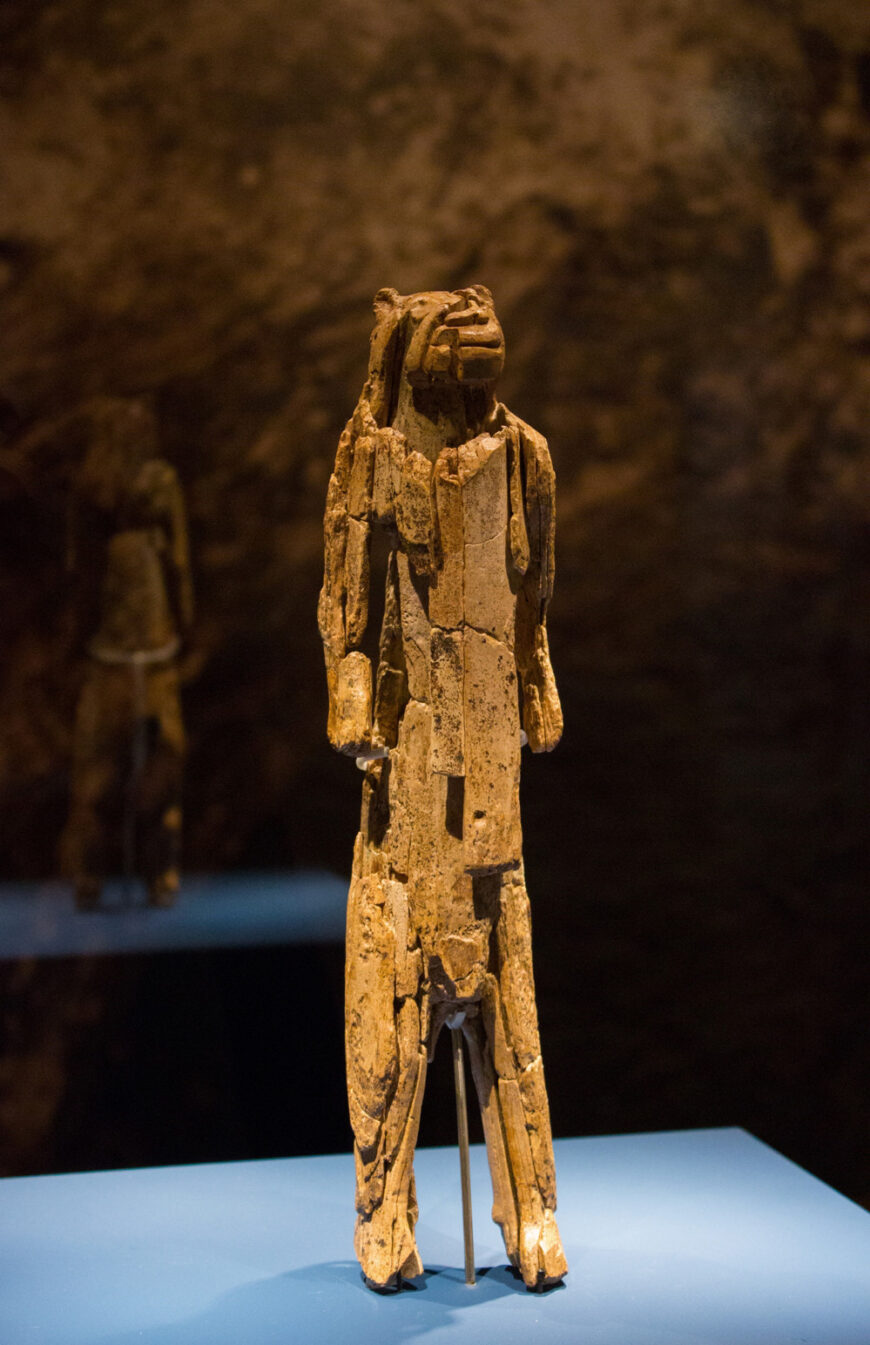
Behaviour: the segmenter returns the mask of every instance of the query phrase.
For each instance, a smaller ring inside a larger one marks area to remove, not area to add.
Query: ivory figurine
[[[356,839],[347,918],[346,979],[346,1060],[356,1165],[356,1252],[371,1287],[392,1288],[423,1271],[413,1232],[417,1214],[412,1164],[428,1062],[445,1021],[462,1027],[482,1114],[494,1192],[493,1218],[501,1227],[508,1256],[530,1290],[555,1284],[567,1271],[557,1226],[554,1160],[534,997],[529,908],[523,873],[519,800],[521,743],[540,753],[557,746],[563,720],[548,653],[546,615],[553,584],[554,474],[545,440],[495,400],[494,385],[504,363],[504,339],[488,289],[477,285],[453,292],[377,293],[368,380],[338,446],[325,512],[325,573],[318,613],[327,669],[330,742],[365,768],[360,831]],[[366,651],[371,540],[376,529],[387,537],[386,591],[374,673]]]
[[[87,412],[91,440],[78,474],[70,512],[68,567],[81,575],[86,610],[95,591],[97,607],[78,616],[89,632],[86,669],[74,729],[70,811],[62,842],[64,868],[74,882],[77,905],[83,910],[97,908],[106,868],[119,862],[127,878],[142,873],[151,905],[171,906],[178,892],[182,814],[182,773],[185,748],[177,665],[182,633],[192,620],[192,591],[183,496],[173,466],[157,456],[156,427],[150,411],[140,402],[105,397],[89,405]]]

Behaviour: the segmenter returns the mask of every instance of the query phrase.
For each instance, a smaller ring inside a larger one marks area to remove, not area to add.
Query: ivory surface
[[[368,381],[338,447],[325,513],[325,571],[318,612],[329,684],[329,741],[365,769],[360,830],[355,845],[347,924],[346,1049],[349,1103],[356,1155],[356,1252],[370,1285],[384,1289],[423,1271],[413,1232],[417,1214],[412,1165],[428,1064],[444,1021],[459,1012],[482,1115],[494,1191],[493,1218],[501,1227],[508,1256],[530,1289],[555,1284],[567,1270],[555,1219],[556,1191],[550,1124],[537,1023],[519,807],[520,754],[524,738],[536,753],[556,747],[563,719],[548,653],[546,615],[553,585],[554,473],[545,440],[495,400],[494,385],[504,362],[504,341],[488,290],[475,287],[400,297],[393,289],[378,292]],[[387,540],[386,588],[377,647],[367,650],[372,535],[379,530]]]

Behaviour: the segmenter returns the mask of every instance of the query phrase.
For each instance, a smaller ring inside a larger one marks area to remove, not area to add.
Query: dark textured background
[[[444,0],[170,0],[3,0],[0,24],[0,390],[19,412],[0,460],[0,609],[3,613],[0,779],[4,877],[50,875],[66,806],[70,731],[80,670],[62,547],[69,483],[84,447],[68,417],[93,394],[145,394],[187,491],[199,608],[185,667],[188,734],[187,863],[193,869],[313,864],[348,870],[360,777],[324,744],[325,698],[315,626],[323,495],[336,440],[363,380],[373,292],[484,283],[492,287],[509,344],[502,398],[549,437],[560,484],[557,584],[550,637],[568,725],[558,752],[526,763],[524,813],[543,1036],[557,1134],[740,1122],[868,1204],[866,967],[870,752],[870,448],[870,18],[863,0],[624,0],[480,0],[469,8]],[[6,1172],[343,1148],[347,1143],[341,1056],[341,954],[338,948],[3,965],[0,1162]],[[429,1090],[422,1140],[450,1139],[447,1076]]]

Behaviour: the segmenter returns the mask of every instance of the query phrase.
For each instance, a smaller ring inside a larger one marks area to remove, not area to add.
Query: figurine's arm
[[[522,689],[523,725],[532,752],[552,751],[561,738],[563,723],[560,701],[550,660],[546,624],[547,609],[553,591],[555,524],[555,475],[546,441],[541,435],[515,420],[512,435],[514,451],[511,484],[512,505],[511,542],[515,565],[521,575],[517,604],[516,654]]]
[[[180,631],[187,631],[192,624],[194,613],[194,599],[185,504],[181,487],[176,472],[169,464],[165,464],[165,495],[164,504],[169,541],[168,557],[172,583],[172,590],[178,617]]]
[[[324,649],[329,699],[328,738],[338,751],[357,757],[371,754],[372,726],[372,664],[360,648],[368,619],[369,567],[375,441],[358,411],[341,436],[329,485],[324,520],[324,578],[318,605],[318,622]]]
[[[183,493],[174,467],[162,458],[151,458],[142,466],[135,482],[129,507],[135,517],[161,531],[163,544],[163,566],[173,617],[180,633],[190,628],[193,618],[193,592],[186,515]]]

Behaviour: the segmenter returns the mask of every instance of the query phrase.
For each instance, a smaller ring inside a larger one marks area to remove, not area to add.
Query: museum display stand
[[[306,1345],[317,1341],[367,1345],[423,1340],[428,1345],[510,1345],[515,1342],[615,1345],[857,1345],[870,1344],[870,1215],[740,1129],[719,1129],[558,1141],[559,1221],[571,1269],[565,1284],[544,1294],[530,1294],[507,1267],[498,1229],[489,1221],[490,1181],[483,1147],[471,1148],[478,1284],[465,1285],[457,1155],[454,1149],[420,1150],[415,1160],[421,1213],[417,1237],[426,1272],[398,1295],[382,1296],[365,1289],[353,1252],[348,1194],[354,1185],[351,1155],[9,1179],[0,1182],[0,1341],[7,1345]]]
[[[68,882],[0,884],[0,955],[3,959],[176,952],[182,950],[341,942],[345,934],[347,881],[325,871],[280,871],[184,876],[177,902],[170,910],[146,906],[141,885],[129,885],[118,879],[104,884],[101,909],[85,912],[77,911]]]

